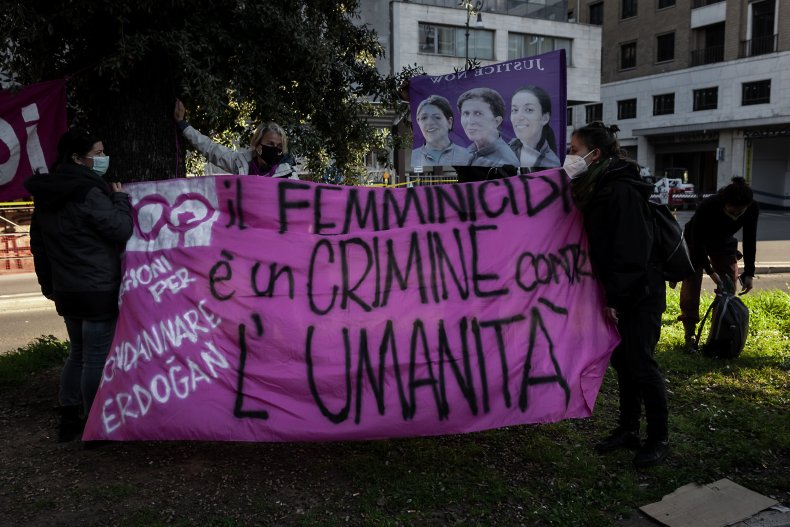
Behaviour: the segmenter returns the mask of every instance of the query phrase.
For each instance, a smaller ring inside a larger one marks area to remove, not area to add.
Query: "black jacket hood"
[[[99,188],[104,194],[109,195],[110,191],[109,185],[92,170],[86,167],[74,164],[65,164],[58,168],[57,172],[53,174],[43,173],[37,173],[30,177],[24,182],[24,186],[35,199],[36,206],[45,209],[59,209],[69,202],[83,202],[88,192],[94,188]]]
[[[618,159],[614,161],[605,175],[604,181],[611,182],[618,180],[622,180],[633,186],[645,199],[649,199],[652,194],[655,186],[645,181],[639,176],[639,171],[638,166],[631,162]]]

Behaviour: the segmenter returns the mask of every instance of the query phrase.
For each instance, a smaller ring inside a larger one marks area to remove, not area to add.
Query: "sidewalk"
[[[756,274],[779,273],[790,273],[790,241],[786,240],[775,240],[771,241],[757,241],[756,270]]]

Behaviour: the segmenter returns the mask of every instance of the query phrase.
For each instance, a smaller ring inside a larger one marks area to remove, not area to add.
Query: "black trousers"
[[[666,389],[664,379],[654,358],[655,349],[660,336],[661,322],[661,313],[632,310],[628,312],[618,313],[619,320],[618,327],[622,341],[614,351],[610,363],[616,371],[619,390],[619,427],[639,431],[642,404],[644,404],[647,427],[647,440],[661,441],[668,438],[668,410]]]

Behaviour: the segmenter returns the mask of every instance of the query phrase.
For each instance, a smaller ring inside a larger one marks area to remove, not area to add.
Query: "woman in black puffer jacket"
[[[638,449],[633,463],[641,468],[662,462],[669,453],[667,395],[663,377],[654,358],[655,348],[660,336],[661,316],[665,308],[665,285],[660,264],[653,261],[654,225],[647,201],[653,187],[641,181],[638,165],[623,156],[616,138],[617,127],[594,122],[574,131],[564,167],[571,179],[571,190],[574,201],[582,212],[589,243],[590,258],[594,272],[602,284],[606,298],[605,317],[617,326],[622,340],[611,356],[611,363],[617,374],[619,393],[619,413],[618,426],[594,447],[600,454],[620,448]],[[642,404],[646,415],[646,441],[641,443],[639,433]]]
[[[120,183],[107,184],[102,178],[109,164],[102,141],[83,131],[71,129],[62,136],[58,144],[58,156],[49,173],[36,173],[25,182],[25,187],[35,199],[30,233],[36,273],[44,296],[54,300],[58,313],[64,318],[70,341],[70,352],[61,374],[58,400],[61,417],[58,441],[69,441],[79,436],[82,426],[81,412],[85,417],[89,411],[99,385],[105,360],[108,354],[114,333],[118,310],[118,294],[121,280],[120,255],[133,230],[129,196],[122,192]]]

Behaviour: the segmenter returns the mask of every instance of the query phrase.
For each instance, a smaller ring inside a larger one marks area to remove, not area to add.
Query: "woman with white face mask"
[[[570,177],[572,198],[583,215],[593,271],[603,287],[606,303],[604,318],[617,326],[621,339],[611,358],[611,363],[617,374],[620,400],[618,426],[594,446],[600,454],[623,448],[638,450],[633,461],[638,468],[662,463],[669,453],[667,396],[663,377],[654,358],[655,348],[660,336],[662,314],[665,309],[665,285],[660,263],[653,261],[653,221],[647,203],[653,187],[640,179],[638,165],[624,156],[616,139],[617,125],[607,126],[601,122],[593,122],[573,132],[564,168]],[[640,440],[640,423],[643,404],[646,421],[646,441]]]
[[[759,211],[758,205],[753,199],[753,192],[742,177],[734,177],[731,184],[720,189],[718,193],[703,200],[696,209],[694,214],[685,227],[684,232],[696,273],[682,282],[680,297],[681,320],[684,326],[687,351],[696,352],[694,335],[699,318],[699,306],[703,271],[709,275],[719,287],[722,283],[721,277],[727,276],[734,286],[739,277],[738,261],[741,255],[738,251],[738,241],[733,235],[743,228],[743,247],[744,271],[740,276],[742,287],[741,293],[747,293],[753,288],[756,254],[756,234]]]
[[[54,301],[57,311],[64,319],[69,337],[69,354],[61,373],[58,400],[60,419],[58,441],[65,442],[78,438],[82,430],[82,416],[87,417],[100,382],[103,368],[113,338],[118,310],[118,297],[121,278],[121,252],[133,229],[130,202],[120,183],[107,184],[102,177],[110,163],[102,141],[83,131],[72,129],[63,134],[58,144],[58,158],[48,173],[36,173],[25,182],[25,187],[33,196],[35,205],[30,229],[31,245],[36,273],[44,296]]]

